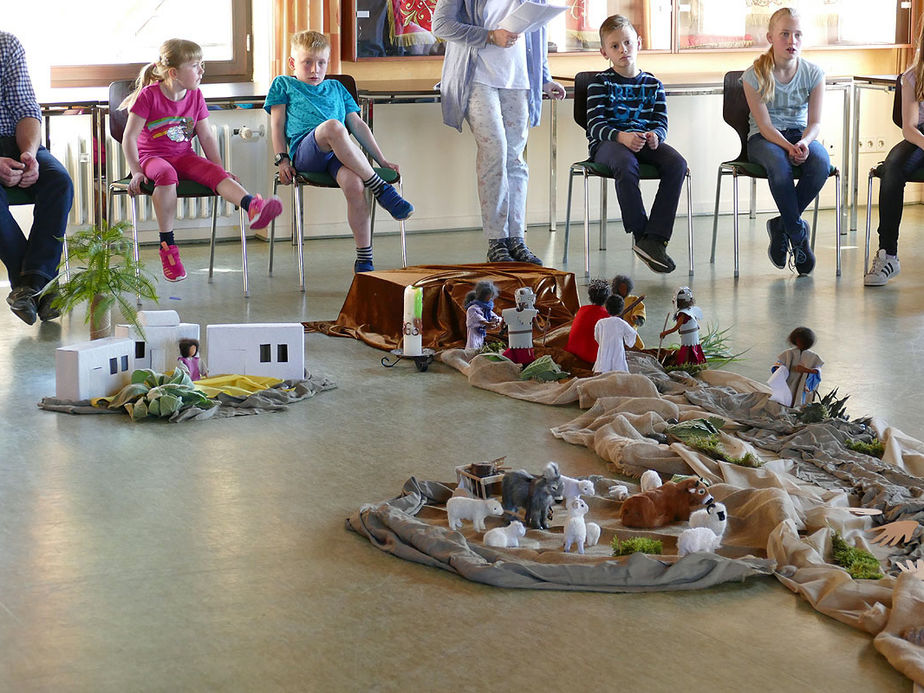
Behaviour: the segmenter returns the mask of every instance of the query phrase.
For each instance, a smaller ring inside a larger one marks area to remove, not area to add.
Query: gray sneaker
[[[514,261],[529,263],[542,266],[542,262],[526,245],[523,237],[510,237],[506,239],[507,241],[507,247],[510,254]]]
[[[20,286],[13,289],[7,298],[7,302],[10,306],[12,312],[19,318],[28,325],[32,325],[36,322],[37,316],[36,290],[28,286]]]
[[[652,271],[660,273],[671,273],[676,267],[675,263],[666,252],[668,242],[662,239],[646,235],[634,240],[633,245],[633,251]]]
[[[777,216],[767,221],[766,227],[770,240],[768,248],[768,256],[774,266],[779,269],[784,269],[786,266],[787,256],[789,249],[789,244],[786,235],[781,226],[781,217]]]
[[[801,235],[793,236],[788,237],[791,248],[793,263],[799,276],[806,276],[812,272],[816,263],[815,257],[811,248],[809,240],[810,237],[808,224],[803,220],[802,222],[803,230]]]
[[[487,262],[515,262],[506,244],[506,239],[492,239],[488,241]]]

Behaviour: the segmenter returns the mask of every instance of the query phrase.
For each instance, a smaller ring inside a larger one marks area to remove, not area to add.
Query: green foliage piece
[[[63,257],[59,267],[59,274],[44,287],[43,292],[51,292],[57,284],[58,294],[52,304],[63,313],[70,312],[83,303],[87,304],[86,324],[100,325],[112,307],[118,306],[125,318],[143,334],[142,326],[138,322],[134,298],[126,300],[125,296],[139,295],[152,301],[158,300],[153,278],[145,271],[141,262],[134,259],[132,241],[123,234],[129,225],[124,221],[111,226],[103,220],[100,226],[77,231],[68,236],[68,255],[70,263],[70,279],[65,278]]]
[[[683,371],[695,376],[702,371],[710,367],[708,362],[702,364],[692,363],[672,364],[665,366],[665,372],[679,371]]]
[[[847,419],[846,408],[846,402],[851,395],[847,395],[842,398],[837,398],[838,388],[836,388],[822,397],[819,401],[804,406],[797,418],[803,423],[818,423],[828,419],[832,419],[836,418],[843,419]]]
[[[830,412],[827,406],[820,402],[816,402],[804,406],[797,418],[803,423],[818,423],[830,418]]]
[[[764,463],[761,459],[750,452],[741,457],[731,457],[722,445],[719,431],[724,425],[724,420],[716,417],[710,417],[706,419],[700,418],[669,426],[665,430],[665,434],[678,440],[689,446],[706,454],[715,459],[721,460],[741,466],[753,468],[759,467]]]
[[[683,441],[693,437],[716,435],[725,426],[725,420],[718,417],[710,417],[693,419],[669,426],[665,429],[665,433]]]
[[[720,330],[717,324],[709,323],[701,339],[700,344],[709,367],[721,367],[729,363],[740,361],[742,356],[746,353],[748,349],[735,353],[731,353],[729,333],[733,326]]]
[[[632,537],[620,542],[618,537],[614,537],[612,541],[613,556],[619,556],[628,555],[639,552],[641,553],[658,555],[662,554],[663,548],[662,540],[653,539],[646,537]]]
[[[560,380],[567,377],[571,374],[562,370],[553,360],[550,355],[543,355],[523,368],[519,377],[520,380],[527,380],[531,379],[543,382],[554,381]]]
[[[832,551],[834,563],[846,569],[853,579],[877,579],[883,577],[878,559],[867,551],[848,545],[838,533],[834,532],[832,539]]]
[[[202,409],[208,409],[218,405],[217,401],[210,399],[193,385],[187,370],[178,368],[169,376],[157,373],[149,369],[139,369],[132,372],[131,382],[110,399],[104,400],[110,409],[125,408],[134,421],[150,417],[157,418],[168,418],[177,412],[192,406]]]
[[[860,440],[848,439],[845,444],[848,449],[868,455],[873,457],[882,458],[885,451],[884,444],[878,438],[874,438],[871,442],[867,442]]]

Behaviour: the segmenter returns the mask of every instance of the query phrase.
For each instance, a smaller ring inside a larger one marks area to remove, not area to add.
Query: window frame
[[[232,36],[232,59],[225,61],[217,61],[211,60],[207,62],[207,71],[203,79],[203,83],[252,82],[253,76],[252,6],[251,0],[231,0]],[[122,63],[124,64],[88,65],[51,65],[51,88],[108,86],[113,81],[136,78],[145,63]]]

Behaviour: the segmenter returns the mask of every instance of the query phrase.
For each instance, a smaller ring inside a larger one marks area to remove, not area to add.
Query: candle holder
[[[436,353],[434,349],[424,347],[419,355],[405,355],[403,349],[394,349],[390,351],[391,357],[387,356],[382,357],[381,362],[384,367],[389,368],[394,367],[400,361],[404,359],[413,359],[416,369],[420,372],[425,372],[434,359]],[[395,360],[389,362],[390,357]]]

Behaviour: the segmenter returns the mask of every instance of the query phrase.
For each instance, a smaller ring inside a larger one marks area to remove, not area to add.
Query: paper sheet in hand
[[[565,6],[548,5],[531,2],[524,2],[504,18],[497,27],[516,34],[522,34],[530,32],[544,25],[565,10]]]

